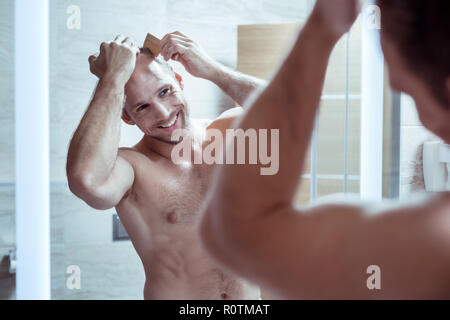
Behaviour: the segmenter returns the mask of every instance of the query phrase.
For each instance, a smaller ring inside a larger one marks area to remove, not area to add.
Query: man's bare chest
[[[180,226],[194,225],[199,222],[201,205],[209,186],[210,180],[210,170],[194,166],[178,167],[148,163],[142,163],[135,177],[134,189],[136,205],[140,208],[143,214],[154,222],[163,223]]]

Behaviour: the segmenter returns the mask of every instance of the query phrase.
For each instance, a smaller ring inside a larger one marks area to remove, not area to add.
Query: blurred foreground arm
[[[294,197],[301,174],[319,103],[328,61],[333,48],[341,36],[349,30],[359,11],[358,1],[350,0],[331,1],[327,0],[318,0],[311,16],[301,32],[290,54],[265,90],[253,101],[238,127],[244,129],[280,129],[279,153],[279,173],[269,176],[260,175],[260,165],[230,165],[222,166],[209,196],[201,228],[202,238],[206,248],[217,261],[238,275],[253,281],[283,298],[418,298],[429,292],[435,292],[433,286],[439,285],[448,291],[449,277],[445,270],[449,265],[449,233],[442,227],[445,208],[436,209],[432,219],[425,219],[433,209],[433,202],[416,208],[391,209],[380,215],[370,216],[364,207],[336,204],[319,206],[302,210],[294,208]],[[369,290],[367,286],[367,268],[372,264],[380,266],[382,273],[382,290]]]

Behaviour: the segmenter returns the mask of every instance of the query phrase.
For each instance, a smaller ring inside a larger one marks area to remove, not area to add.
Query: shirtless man
[[[318,0],[312,14],[299,35],[291,52],[265,90],[253,100],[249,109],[237,126],[242,129],[279,128],[279,173],[273,176],[260,175],[260,165],[223,166],[214,182],[201,228],[202,239],[213,257],[229,270],[256,283],[281,298],[382,299],[450,298],[450,192],[444,192],[422,202],[380,209],[373,205],[330,203],[307,208],[294,208],[294,198],[318,108],[325,74],[330,54],[338,39],[350,29],[359,11],[358,0]],[[382,21],[381,40],[393,87],[412,96],[415,100],[420,118],[426,127],[450,144],[450,44],[448,35],[450,8],[448,0],[425,1],[421,0],[379,0]],[[369,290],[367,267],[377,265],[381,270],[381,290]]]
[[[199,207],[210,182],[213,166],[191,164],[175,165],[171,160],[171,151],[177,143],[170,140],[174,129],[187,129],[187,134],[198,138],[193,152],[200,150],[206,128],[225,130],[242,111],[240,107],[229,110],[213,121],[202,121],[190,118],[188,106],[183,93],[183,83],[180,75],[174,73],[167,61],[178,53],[177,59],[192,75],[212,81],[225,91],[233,100],[242,105],[250,94],[265,83],[258,79],[235,72],[214,61],[195,43],[178,31],[165,36],[161,43],[163,59],[137,47],[130,38],[119,36],[112,42],[102,43],[99,56],[89,57],[91,70],[99,79],[93,98],[74,135],[69,148],[67,163],[68,180],[71,191],[93,208],[104,210],[115,207],[144,266],[146,278],[144,299],[260,299],[259,288],[223,271],[208,257],[201,244],[199,235],[200,213]],[[137,125],[144,134],[142,139],[132,148],[119,148],[120,118],[130,125]]]

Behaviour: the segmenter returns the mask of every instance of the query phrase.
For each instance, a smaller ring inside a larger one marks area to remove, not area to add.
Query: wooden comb
[[[143,47],[149,49],[155,57],[159,55],[161,49],[160,46],[160,39],[157,38],[152,35],[153,34],[148,33],[145,40],[144,45]]]
[[[144,45],[143,47],[148,49],[156,58],[160,53],[161,49],[160,42],[161,44],[161,40],[149,33],[148,33],[145,40]],[[173,61],[174,60],[177,60],[179,55],[177,53],[172,56]]]

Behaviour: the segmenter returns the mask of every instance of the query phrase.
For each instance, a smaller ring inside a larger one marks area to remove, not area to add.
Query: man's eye
[[[171,89],[167,88],[163,90],[162,90],[160,94],[160,97],[162,97],[166,95],[171,91],[169,90]]]
[[[144,104],[144,105],[139,106],[137,109],[138,112],[146,108],[147,106],[148,108],[148,104]]]

